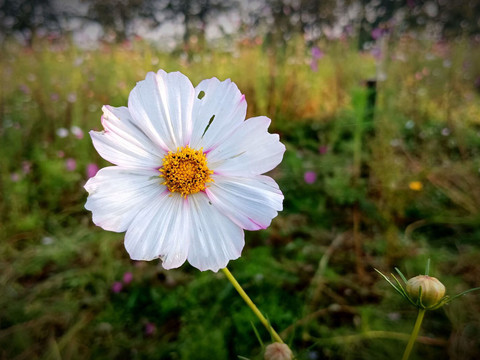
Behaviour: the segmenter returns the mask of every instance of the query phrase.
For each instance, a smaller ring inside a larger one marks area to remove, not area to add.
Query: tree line
[[[53,0],[0,0],[0,29],[3,40],[12,36],[21,36],[29,45],[39,32],[52,32],[63,34],[71,30],[72,21],[83,26],[94,23],[101,26],[104,35],[115,34],[115,41],[120,42],[138,35],[138,23],[144,28],[154,29],[168,22],[182,23],[183,27],[183,42],[187,45],[193,35],[204,40],[207,24],[214,22],[219,16],[236,12],[241,15],[237,31],[252,34],[266,36],[272,43],[284,44],[294,33],[307,34],[312,41],[323,36],[335,36],[335,33],[355,32],[363,41],[383,32],[412,30],[432,32],[441,37],[464,35],[470,36],[480,34],[480,2],[476,0],[431,0],[427,1],[415,0],[259,0],[244,2],[236,0],[79,0],[62,4]]]

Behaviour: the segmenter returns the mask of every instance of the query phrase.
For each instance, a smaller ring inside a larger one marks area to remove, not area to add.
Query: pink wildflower
[[[75,159],[71,158],[67,158],[65,162],[65,164],[67,171],[73,171],[75,170],[77,165]]]
[[[113,283],[111,289],[113,293],[117,293],[116,294],[121,292],[123,288],[123,284],[120,282],[117,281]]]
[[[94,176],[95,176],[99,169],[98,165],[94,163],[89,163],[86,169],[87,177],[90,178]]]
[[[133,280],[133,274],[130,272],[126,272],[123,276],[123,283],[127,285],[128,284]]]
[[[304,175],[304,181],[308,184],[313,184],[316,180],[316,173],[312,171],[306,171]]]

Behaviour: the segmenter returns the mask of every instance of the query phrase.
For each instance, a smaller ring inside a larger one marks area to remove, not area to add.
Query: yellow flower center
[[[178,148],[176,152],[170,152],[164,156],[162,166],[159,170],[161,174],[159,176],[164,178],[163,185],[166,185],[170,192],[178,192],[184,197],[190,194],[196,193],[205,189],[205,183],[214,181],[209,177],[214,172],[207,167],[207,160],[205,155],[202,150],[196,150],[192,149],[188,146],[184,147]]]

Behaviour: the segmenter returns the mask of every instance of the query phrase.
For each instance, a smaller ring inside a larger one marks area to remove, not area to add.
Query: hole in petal
[[[215,115],[214,115],[210,118],[209,122],[206,127],[202,135],[202,139],[203,137],[209,128],[215,117]]]
[[[201,99],[205,96],[205,92],[204,91],[200,91],[200,92],[197,97],[199,99]]]

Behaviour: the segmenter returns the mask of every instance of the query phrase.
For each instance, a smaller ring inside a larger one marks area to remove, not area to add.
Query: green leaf
[[[261,338],[259,333],[254,324],[252,321],[250,321],[251,325],[256,336],[262,348],[264,348],[264,344]]]
[[[480,287],[476,287],[478,288],[474,288],[467,290],[452,297],[451,296],[447,303],[451,302],[453,300],[470,292],[477,291],[475,290],[480,290]]]
[[[404,282],[405,284],[407,283],[407,279],[406,278],[400,270],[396,267],[395,268],[396,272],[397,272]]]
[[[404,296],[404,291],[400,284],[400,287],[402,290],[401,290],[395,285],[382,273],[378,270],[374,268],[374,270],[378,273],[394,288],[400,295]]]

